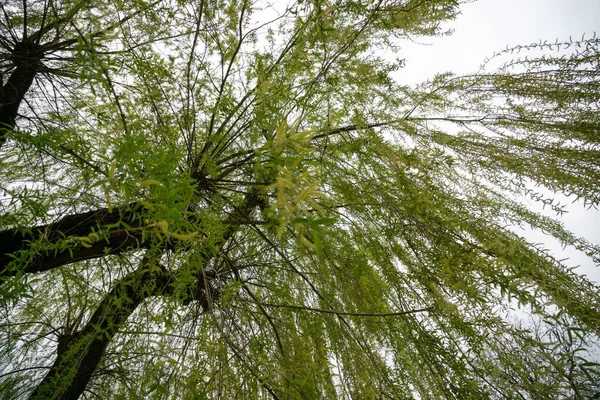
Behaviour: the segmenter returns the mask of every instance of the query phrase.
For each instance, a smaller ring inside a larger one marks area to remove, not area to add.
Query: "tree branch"
[[[310,311],[328,314],[339,315],[355,316],[366,317],[388,317],[399,316],[423,312],[429,311],[433,310],[433,307],[429,307],[409,310],[397,312],[383,313],[371,313],[349,312],[330,310],[316,308],[304,306],[294,305],[274,304],[258,302],[255,302],[257,305],[266,307],[279,308],[286,308],[290,309]]]
[[[112,290],[106,295],[84,328],[71,336],[63,338],[56,358],[48,373],[30,395],[29,399],[41,399],[50,398],[62,400],[77,400],[84,391],[89,382],[113,337],[143,300],[152,296],[165,294],[169,292],[170,275],[165,269],[159,266],[153,265],[153,260],[144,257],[139,269],[119,280]]]
[[[129,249],[145,247],[148,241],[143,239],[141,228],[145,209],[136,203],[132,203],[109,211],[107,207],[82,213],[68,215],[56,222],[27,229],[15,228],[0,231],[0,277],[14,276],[20,271],[26,273],[40,272],[77,261],[101,257],[110,254],[119,254]],[[58,250],[51,245],[70,236],[79,237],[85,237],[94,232],[98,232],[102,237],[87,246],[75,244],[71,247]],[[48,250],[29,255],[28,259],[18,268],[11,268],[10,264],[18,258],[26,257],[25,252],[32,251],[31,246],[38,241],[48,242]],[[119,228],[120,223],[125,223],[134,229],[128,230]]]

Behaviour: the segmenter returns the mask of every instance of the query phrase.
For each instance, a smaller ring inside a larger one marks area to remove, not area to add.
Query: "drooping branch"
[[[284,308],[302,311],[309,311],[327,314],[331,314],[341,316],[373,317],[391,317],[407,315],[417,313],[425,312],[433,310],[433,307],[428,307],[416,309],[413,309],[395,312],[381,313],[375,312],[369,313],[340,311],[317,308],[297,305],[275,304],[259,302],[254,302],[258,305],[273,308]]]

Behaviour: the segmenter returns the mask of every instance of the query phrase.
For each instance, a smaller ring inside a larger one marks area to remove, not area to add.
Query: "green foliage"
[[[382,58],[382,48],[400,53],[402,41],[415,36],[447,34],[441,27],[458,14],[460,1],[300,1],[273,7],[258,2],[221,0],[136,2],[10,1],[0,6],[6,16],[0,23],[0,66],[10,76],[20,64],[12,55],[14,44],[36,35],[42,48],[36,86],[19,105],[20,117],[0,149],[0,230],[2,312],[0,326],[0,394],[7,398],[77,398],[81,396],[117,399],[306,398],[408,399],[413,398],[588,398],[599,391],[598,336],[600,332],[600,288],[541,247],[517,235],[515,226],[541,230],[599,263],[600,247],[568,231],[560,222],[529,210],[522,202],[532,200],[563,213],[561,205],[532,188],[536,185],[582,199],[590,208],[600,205],[599,125],[600,41],[595,38],[518,47],[496,54],[477,75],[461,76],[446,73],[414,87],[398,85],[391,77],[402,65]]]

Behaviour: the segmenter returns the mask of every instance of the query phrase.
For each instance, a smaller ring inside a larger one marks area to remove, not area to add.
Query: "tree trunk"
[[[30,395],[31,400],[55,399],[62,400],[75,400],[79,398],[87,386],[114,335],[123,327],[129,317],[144,299],[154,296],[173,296],[174,292],[171,282],[177,280],[177,274],[168,271],[160,265],[156,265],[145,256],[139,269],[119,280],[113,289],[104,298],[84,328],[80,331],[70,336],[60,338],[56,358],[48,373]],[[206,248],[204,254],[208,255],[203,266],[196,271],[196,281],[190,283],[181,300],[186,304],[193,300],[198,301],[205,311],[209,311],[220,296],[220,289],[217,282],[214,286],[212,280],[218,281],[217,275],[206,269],[209,260],[216,256],[219,247],[213,243]],[[66,231],[70,233],[77,232],[84,234],[99,221],[105,224],[114,217],[104,209],[86,213],[68,216],[57,222],[46,226],[51,238]],[[260,205],[263,201],[257,193],[253,192],[246,195],[245,202],[235,211],[238,217],[248,219],[253,209]],[[220,246],[227,241],[237,229],[230,225],[219,242]],[[150,250],[155,254],[164,251],[164,246]],[[131,205],[124,212],[125,216],[129,215]],[[152,259],[159,260],[160,256]]]
[[[113,336],[122,328],[128,318],[144,299],[154,296],[171,296],[175,293],[170,283],[177,279],[176,273],[170,273],[162,266],[154,264],[145,256],[139,269],[121,279],[102,301],[91,318],[82,330],[71,336],[60,338],[56,359],[47,375],[30,395],[30,400],[40,400],[50,398],[60,400],[76,400],[84,391]],[[218,280],[217,275],[205,270],[209,260],[217,254],[218,248],[212,244],[206,248],[207,257],[204,266],[197,270],[196,282],[191,282],[186,291],[187,298],[182,298],[184,304],[193,300],[198,301],[205,311],[210,310],[220,295],[218,286],[213,286],[211,280]],[[261,203],[261,198],[255,193],[251,193],[246,196],[244,203],[236,210],[239,217],[247,219],[254,208]],[[88,212],[85,221],[97,221],[99,216],[107,217],[106,212]],[[79,221],[73,216],[69,216],[56,223],[55,230],[60,233],[65,221]],[[234,234],[236,227],[229,226],[219,244],[223,244]]]
[[[59,346],[56,359],[45,377],[31,394],[30,399],[42,400],[51,398],[58,400],[77,400],[84,391],[114,335],[123,327],[129,317],[144,299],[154,296],[170,294],[170,276],[166,270],[152,265],[148,259],[144,259],[139,269],[121,279],[102,301],[84,328],[80,331],[71,336],[59,341]]]
[[[0,89],[0,148],[5,142],[6,136],[10,131],[14,130],[19,107],[33,81],[41,63],[42,52],[36,50],[40,47],[29,41],[17,43],[12,53],[16,67],[4,85]]]
[[[15,228],[0,231],[0,278],[15,276],[20,273],[29,273],[42,272],[78,261],[103,257],[107,255],[117,255],[129,250],[146,248],[153,242],[150,231],[143,232],[145,228],[145,208],[136,202],[109,211],[107,207],[82,213],[68,215],[56,222],[27,229]],[[224,235],[225,242],[235,230],[234,226],[248,223],[250,211],[258,205],[263,207],[264,199],[252,192],[230,220],[223,222],[231,227]],[[100,238],[84,245],[76,242],[67,247],[56,246],[57,242],[68,237],[86,237],[95,231]],[[25,255],[21,253],[30,251],[32,244],[41,240],[47,244],[48,251],[38,250],[37,254]],[[163,238],[163,245],[167,250],[177,244],[177,240]],[[188,218],[195,219],[194,215]],[[125,223],[127,228],[120,224]]]
[[[141,228],[144,220],[144,208],[136,203],[132,203],[110,211],[106,208],[66,216],[54,223],[38,226],[25,230],[18,228],[9,229],[0,232],[0,277],[16,276],[18,272],[27,273],[41,272],[77,261],[102,257],[108,254],[119,254],[133,248],[145,248],[150,241],[143,237]],[[100,238],[86,246],[75,243],[67,249],[58,250],[51,246],[57,242],[69,236],[78,237],[86,237],[93,232],[97,232]],[[48,245],[48,251],[37,254],[33,254],[19,265],[18,260],[14,268],[9,265],[20,253],[29,251],[31,244],[43,239]],[[126,223],[131,229],[121,229],[120,222]]]

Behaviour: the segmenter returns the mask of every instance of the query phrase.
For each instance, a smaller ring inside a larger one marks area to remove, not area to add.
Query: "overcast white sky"
[[[600,35],[600,0],[481,0],[462,6],[462,15],[447,25],[455,30],[452,36],[423,40],[430,46],[407,43],[403,48],[402,56],[407,58],[407,64],[403,71],[408,81],[422,81],[439,72],[452,71],[458,73],[475,72],[486,57],[509,46],[538,42],[542,39],[550,41],[567,39],[571,36],[580,38],[585,32],[587,37],[596,32]]]
[[[424,40],[428,45],[408,43],[403,47],[401,57],[406,58],[406,66],[398,73],[397,78],[404,83],[411,83],[423,81],[437,73],[448,71],[459,73],[476,72],[484,59],[505,48],[520,44],[527,44],[547,40],[551,42],[565,40],[571,36],[578,39],[585,33],[588,38],[595,32],[600,36],[600,0],[480,0],[473,3],[464,5],[460,16],[448,26],[455,30],[452,36]],[[581,203],[571,204],[572,200],[559,195],[562,204],[570,204],[569,212],[561,219],[570,230],[596,244],[600,244],[600,212],[595,210],[584,210]],[[540,232],[521,232],[531,240],[545,243],[559,259],[570,258],[565,262],[571,266],[581,265],[580,271],[600,283],[600,268],[596,267],[590,259],[576,251],[563,250],[557,243]]]

